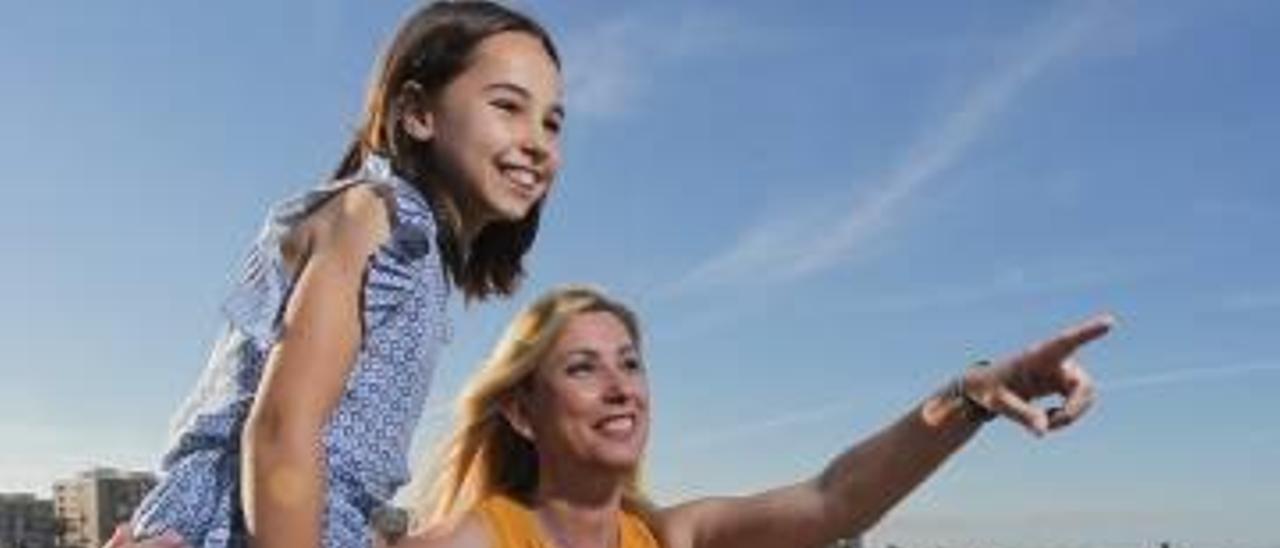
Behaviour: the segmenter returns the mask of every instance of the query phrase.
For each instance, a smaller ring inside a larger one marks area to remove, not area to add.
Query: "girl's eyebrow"
[[[508,82],[496,82],[485,85],[484,90],[503,90],[511,92],[526,98],[531,98],[532,94],[526,89],[520,85]]]
[[[508,82],[495,82],[484,86],[483,91],[489,91],[493,90],[510,92],[520,96],[526,100],[532,99],[532,93],[520,85]],[[551,110],[557,117],[563,119],[565,115],[565,110],[562,104],[557,101],[552,105]]]

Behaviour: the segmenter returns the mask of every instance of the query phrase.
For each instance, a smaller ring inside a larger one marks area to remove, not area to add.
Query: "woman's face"
[[[611,312],[586,312],[570,318],[535,375],[526,411],[537,449],[543,458],[579,466],[603,467],[621,472],[632,471],[639,463],[647,441],[649,417],[649,397],[646,373],[638,349],[623,322]]]
[[[431,139],[433,153],[443,176],[450,179],[465,221],[477,227],[495,221],[516,221],[525,217],[533,206],[546,195],[558,170],[560,162],[559,132],[563,116],[561,79],[558,69],[538,38],[523,32],[502,32],[482,40],[471,53],[468,67],[441,90],[428,107],[424,121],[427,134],[418,135]]]

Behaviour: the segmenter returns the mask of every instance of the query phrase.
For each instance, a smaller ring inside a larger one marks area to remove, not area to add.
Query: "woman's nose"
[[[635,399],[638,391],[637,380],[626,371],[621,368],[611,368],[606,378],[606,385],[603,394],[604,402],[617,405],[629,403]]]

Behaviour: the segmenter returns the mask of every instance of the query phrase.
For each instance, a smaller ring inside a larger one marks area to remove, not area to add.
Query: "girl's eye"
[[[644,365],[639,359],[635,358],[628,358],[623,362],[623,366],[627,371],[638,372],[644,370]]]
[[[520,105],[513,101],[506,99],[498,99],[491,101],[491,105],[500,110],[507,113],[517,113],[520,109]]]
[[[562,124],[560,120],[552,118],[554,119],[547,119],[544,123],[544,127],[546,131],[554,135],[559,135],[561,131]]]

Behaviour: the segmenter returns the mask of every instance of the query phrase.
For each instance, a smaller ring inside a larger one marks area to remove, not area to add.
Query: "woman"
[[[1090,408],[1094,386],[1085,370],[1070,357],[1078,347],[1105,334],[1113,323],[1111,317],[1099,317],[1003,360],[967,370],[895,422],[840,455],[814,477],[754,495],[702,499],[662,509],[648,503],[638,481],[649,425],[649,392],[636,317],[628,308],[591,288],[569,287],[551,291],[517,315],[487,363],[475,374],[460,397],[457,421],[418,510],[430,517],[419,532],[401,541],[399,546],[419,548],[487,547],[630,548],[786,547],[820,546],[867,530],[996,415],[1011,418],[1038,435],[1070,425]],[[1065,397],[1063,406],[1046,412],[1030,402],[1054,393]]]

